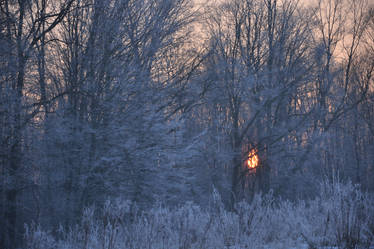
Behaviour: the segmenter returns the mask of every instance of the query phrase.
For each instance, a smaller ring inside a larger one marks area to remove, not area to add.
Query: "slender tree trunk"
[[[241,163],[241,145],[239,131],[239,112],[237,107],[234,102],[232,109],[233,107],[232,113],[233,125],[232,140],[232,144],[233,154],[234,152],[232,163],[233,163],[232,180],[231,187],[232,185],[231,192],[231,205],[233,209],[235,202],[237,202],[239,198],[241,198],[239,191],[241,182],[241,178],[240,174],[242,164]]]
[[[19,188],[19,171],[21,166],[22,154],[21,144],[22,138],[21,132],[22,120],[22,103],[26,57],[25,59],[24,49],[22,41],[24,12],[24,2],[19,0],[19,18],[17,38],[17,54],[18,60],[17,75],[17,79],[16,83],[13,87],[15,94],[13,113],[14,117],[13,130],[13,140],[10,149],[9,167],[10,171],[10,183],[6,193],[6,201],[7,205],[5,213],[6,222],[9,246],[9,248],[16,248],[18,244],[17,239],[17,219],[18,209],[17,200]]]

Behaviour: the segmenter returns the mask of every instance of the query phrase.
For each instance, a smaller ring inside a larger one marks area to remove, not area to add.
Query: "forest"
[[[282,249],[357,248],[374,248],[374,2],[370,0],[199,0],[0,0],[0,248],[60,249],[211,248],[278,248]]]

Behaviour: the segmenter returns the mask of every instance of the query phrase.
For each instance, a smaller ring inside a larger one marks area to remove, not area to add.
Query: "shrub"
[[[244,202],[237,203],[233,212],[225,210],[216,191],[213,204],[209,209],[205,210],[190,202],[175,208],[164,207],[160,204],[148,211],[140,212],[134,207],[134,203],[117,201],[106,203],[100,212],[92,208],[86,208],[83,212],[81,223],[73,227],[61,230],[58,240],[49,233],[43,231],[36,225],[26,226],[25,238],[27,242],[27,248],[34,249],[47,249],[51,248],[64,249],[116,249],[125,248],[129,249],[142,248],[155,249],[178,248],[182,249],[195,248],[205,249],[244,248],[343,248],[348,249],[361,247],[369,248],[373,239],[374,229],[374,202],[371,196],[360,191],[359,187],[349,183],[335,182],[322,182],[319,197],[313,200],[293,202],[275,198],[271,191],[268,195],[257,194],[250,203]]]

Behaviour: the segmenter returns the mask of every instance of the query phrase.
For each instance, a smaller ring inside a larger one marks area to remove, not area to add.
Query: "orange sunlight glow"
[[[247,163],[246,163],[249,169],[256,169],[254,168],[258,167],[259,163],[259,158],[257,152],[258,152],[257,149],[253,149],[249,152],[248,156]]]

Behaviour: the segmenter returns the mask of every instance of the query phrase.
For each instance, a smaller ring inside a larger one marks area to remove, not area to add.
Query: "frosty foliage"
[[[52,236],[50,232],[46,232],[36,225],[26,226],[25,238],[27,242],[27,248],[89,249],[103,248],[110,249],[129,248],[184,248],[274,248],[369,248],[373,240],[374,230],[374,198],[360,191],[359,187],[350,183],[330,182],[326,181],[321,184],[320,195],[313,200],[292,203],[275,197],[272,193],[255,195],[251,202],[241,202],[236,204],[234,210],[229,211],[224,209],[222,203],[217,202],[220,198],[217,189],[213,189],[213,201],[210,208],[204,209],[190,202],[175,208],[165,207],[159,204],[147,211],[140,212],[134,203],[127,201],[107,201],[102,209],[88,208],[84,210],[80,224],[73,227],[61,229]]]
[[[314,248],[318,245],[324,245],[328,246],[332,243],[340,248],[358,248],[359,245],[367,249],[372,243],[374,233],[373,220],[373,197],[360,191],[359,186],[351,183],[343,184],[339,182],[323,182],[321,185],[321,192],[319,197],[314,200],[299,206],[301,207],[298,210],[300,219],[299,223],[302,236],[308,243],[310,247]]]
[[[374,193],[374,9],[370,0],[319,0],[307,6],[300,0],[229,0],[223,1],[169,0],[0,0],[0,249],[39,248],[232,248],[369,248],[373,238],[373,199],[361,189]],[[336,181],[315,184],[339,171],[346,184]],[[247,163],[251,158],[257,160],[256,167]]]

